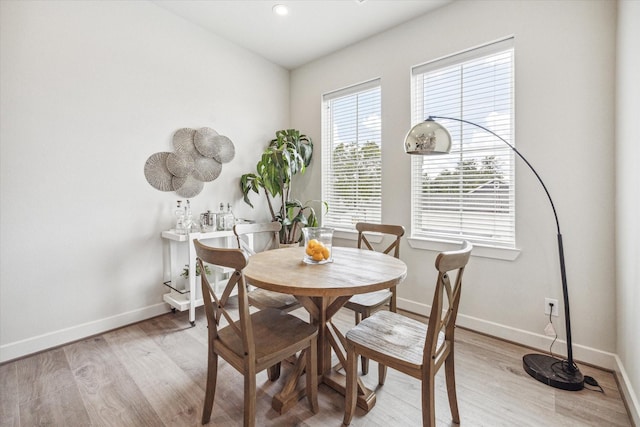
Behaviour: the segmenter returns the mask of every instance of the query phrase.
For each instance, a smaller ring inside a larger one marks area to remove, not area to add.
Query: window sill
[[[501,248],[483,245],[475,244],[472,251],[472,256],[510,261],[514,261],[519,255],[521,251],[518,249]],[[420,238],[411,237],[407,239],[411,247],[415,249],[431,250],[438,252],[454,250],[460,248],[460,242],[442,241],[429,240]]]

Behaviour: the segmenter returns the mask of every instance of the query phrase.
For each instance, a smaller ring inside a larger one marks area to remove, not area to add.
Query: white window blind
[[[354,229],[356,223],[362,221],[376,223],[381,222],[381,93],[380,80],[374,80],[323,95],[322,123],[322,198],[329,204],[329,212],[323,216],[323,226],[349,230]]]
[[[475,126],[454,120],[436,119],[448,129],[452,138],[452,151],[447,155],[412,156],[412,237],[446,241],[457,241],[464,239],[483,245],[515,249],[515,216],[514,153],[505,143],[488,132]],[[416,124],[431,115],[463,119],[488,128],[515,146],[513,127],[514,118],[513,38],[501,41],[412,68],[412,123]]]

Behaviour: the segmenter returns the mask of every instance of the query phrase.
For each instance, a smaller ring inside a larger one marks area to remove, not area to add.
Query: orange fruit
[[[328,259],[329,259],[330,253],[329,249],[325,247],[323,247],[322,250],[322,255],[325,260]]]
[[[324,259],[323,256],[322,252],[314,252],[312,256],[313,260],[318,261],[322,261]]]

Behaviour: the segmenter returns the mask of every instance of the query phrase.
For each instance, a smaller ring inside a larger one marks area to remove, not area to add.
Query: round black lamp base
[[[528,354],[523,357],[523,367],[527,373],[537,380],[555,388],[572,391],[577,391],[584,388],[584,377],[578,369],[570,369],[565,366],[566,362],[562,360],[548,355],[540,354]]]

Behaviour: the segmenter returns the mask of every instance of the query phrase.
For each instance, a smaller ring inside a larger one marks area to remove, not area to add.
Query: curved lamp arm
[[[449,153],[451,146],[451,137],[448,131],[441,125],[435,122],[435,119],[451,120],[469,124],[479,128],[493,135],[504,143],[521,158],[534,174],[544,190],[552,207],[557,229],[557,238],[562,282],[568,357],[565,364],[563,361],[563,370],[576,377],[580,384],[580,390],[582,386],[582,376],[573,360],[570,320],[569,301],[563,245],[559,222],[555,206],[548,190],[540,176],[531,164],[513,145],[497,134],[484,126],[459,118],[439,116],[429,116],[426,120],[412,127],[405,138],[405,150],[408,154],[427,155]],[[546,383],[548,378],[536,378]],[[557,387],[564,388],[561,384]]]

